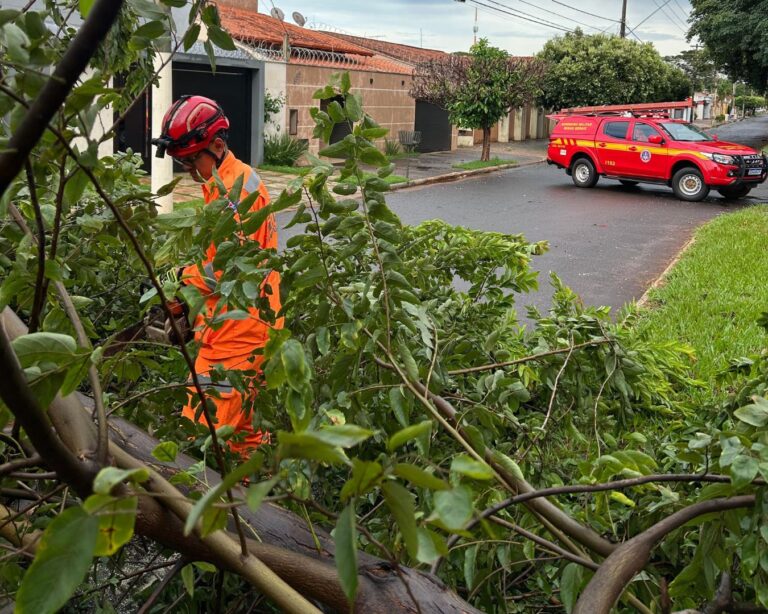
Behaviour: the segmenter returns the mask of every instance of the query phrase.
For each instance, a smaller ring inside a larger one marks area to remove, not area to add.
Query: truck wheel
[[[738,186],[720,188],[718,191],[721,195],[727,199],[737,199],[745,197],[751,190],[751,186],[743,184]]]
[[[594,166],[588,158],[583,157],[576,160],[571,167],[571,173],[573,182],[577,187],[584,188],[592,188],[597,182],[599,177]]]
[[[623,185],[628,187],[632,187],[637,186],[639,182],[637,181],[620,179],[619,182]]]
[[[702,174],[697,168],[691,167],[684,167],[677,171],[672,178],[672,188],[676,196],[683,201],[695,202],[703,200],[708,194],[710,189],[704,181]]]

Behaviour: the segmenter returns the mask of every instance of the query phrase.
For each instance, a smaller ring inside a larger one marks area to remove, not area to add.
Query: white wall
[[[283,62],[266,61],[265,64],[265,92],[268,92],[273,98],[279,96],[285,101],[287,89],[287,64]],[[265,136],[269,135],[271,136],[287,132],[288,128],[288,111],[284,103],[279,113],[270,115],[270,121],[264,127]]]

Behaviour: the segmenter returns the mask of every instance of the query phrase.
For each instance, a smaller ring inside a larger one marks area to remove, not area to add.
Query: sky
[[[386,41],[449,51],[467,51],[472,42],[476,8],[478,36],[487,38],[492,45],[502,48],[515,55],[530,55],[539,51],[548,39],[580,26],[585,33],[609,32],[618,34],[623,0],[466,0],[462,2],[454,0],[259,0],[259,12],[268,13],[273,6],[281,8],[289,22],[294,11],[301,13],[307,20],[306,27],[377,38]],[[685,36],[690,5],[689,0],[627,0],[627,24],[633,30],[626,33],[630,39],[652,42],[661,55],[674,55],[691,46]]]

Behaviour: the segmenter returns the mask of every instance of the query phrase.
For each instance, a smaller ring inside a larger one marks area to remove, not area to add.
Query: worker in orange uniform
[[[266,187],[252,168],[236,158],[227,146],[229,122],[218,103],[204,96],[181,96],[164,115],[161,137],[152,140],[157,147],[157,157],[163,157],[166,152],[185,168],[196,182],[201,183],[206,205],[219,198],[227,198],[227,194],[220,194],[213,178],[214,167],[229,194],[238,178],[243,177],[241,200],[255,190],[259,193],[250,211],[255,211],[268,205],[270,199]],[[264,356],[254,354],[254,350],[266,344],[270,327],[261,317],[258,308],[249,308],[250,317],[242,320],[226,320],[214,330],[210,325],[219,299],[217,284],[222,272],[213,269],[216,246],[212,244],[207,248],[205,261],[184,267],[181,272],[181,282],[196,287],[205,298],[205,305],[194,321],[194,339],[200,345],[194,368],[204,387],[210,383],[209,372],[215,364],[229,370],[259,371]],[[229,424],[245,438],[229,444],[232,450],[244,456],[258,445],[269,442],[269,434],[254,430],[249,410],[259,383],[252,380],[250,398],[246,398],[225,382],[218,382],[219,398],[212,398],[216,406],[216,428]],[[259,229],[247,238],[259,243],[262,248],[277,248],[277,235],[274,217],[270,215]],[[267,296],[272,310],[277,314],[280,310],[279,272],[271,271],[262,285],[262,296]],[[194,391],[182,415],[192,421],[199,406],[199,399]],[[237,215],[237,202],[231,202],[222,214]],[[273,327],[282,328],[282,320],[278,319]],[[199,421],[205,421],[201,413]]]

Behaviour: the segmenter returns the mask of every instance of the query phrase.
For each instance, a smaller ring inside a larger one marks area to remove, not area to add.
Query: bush
[[[725,121],[725,116],[724,114],[720,114],[715,117],[716,122],[720,123]]]
[[[390,157],[398,155],[403,151],[398,141],[395,140],[385,139],[385,146],[384,151],[386,155]]]
[[[270,136],[265,137],[264,144],[264,164],[291,166],[295,165],[296,161],[308,151],[308,143],[304,140],[300,140],[285,134],[280,135]]]

